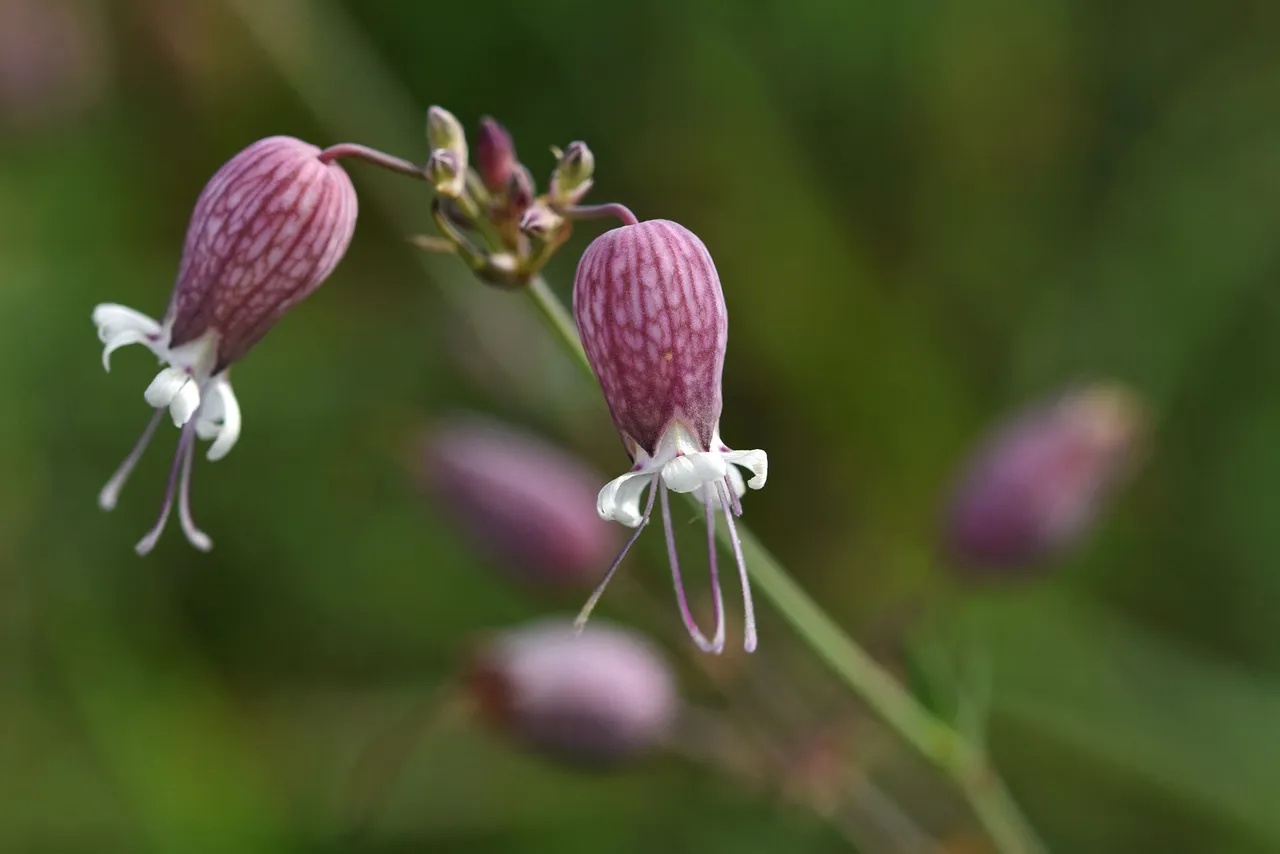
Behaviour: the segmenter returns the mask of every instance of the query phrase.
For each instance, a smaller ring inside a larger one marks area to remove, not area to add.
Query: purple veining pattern
[[[727,336],[727,314],[718,275],[709,252],[698,237],[679,224],[664,220],[652,220],[614,229],[598,237],[586,250],[576,272],[573,302],[577,326],[590,363],[600,383],[615,424],[634,458],[633,442],[652,456],[664,432],[676,418],[692,431],[704,450],[708,450],[721,412],[721,380]]]
[[[172,327],[170,346],[175,347],[198,338],[211,328],[219,333],[216,373],[244,356],[283,314],[315,290],[326,278],[344,254],[355,230],[358,200],[348,175],[337,165],[319,160],[319,148],[291,137],[278,136],[260,140],[237,154],[212,177],[199,197],[189,225],[177,282],[166,316]]]

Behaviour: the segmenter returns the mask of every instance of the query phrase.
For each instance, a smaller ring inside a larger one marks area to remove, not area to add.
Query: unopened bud
[[[946,532],[947,549],[966,571],[980,573],[1003,569],[1007,571],[1047,562],[1060,556],[1083,539],[1106,502],[1132,470],[1142,444],[1145,417],[1140,402],[1125,388],[1102,384],[1074,391],[1047,405],[1041,405],[1015,417],[985,442],[969,465],[951,502]]]
[[[427,127],[427,138],[432,151],[426,173],[440,194],[458,198],[463,192],[468,166],[468,151],[464,129],[458,120],[448,111],[438,106],[433,106],[428,110]],[[436,166],[434,171],[430,160],[441,160],[444,164]]]
[[[503,574],[518,581],[553,587],[593,585],[619,545],[614,530],[595,513],[599,476],[578,459],[534,435],[478,416],[456,416],[439,421],[422,436],[416,449],[415,474],[439,510],[481,554],[488,558]],[[510,259],[508,255],[493,255],[494,265]]]
[[[442,149],[437,149],[431,153],[426,165],[426,175],[439,194],[451,198],[456,198],[462,195],[465,185],[465,166],[459,163],[457,158],[452,152]]]
[[[525,746],[552,759],[575,764],[614,764],[637,758],[646,751],[661,745],[670,733],[680,708],[672,669],[659,650],[636,632],[596,622],[578,634],[568,621],[547,620],[504,632],[485,643],[472,663],[468,685],[486,721]]]
[[[577,204],[586,194],[592,185],[592,178],[594,170],[594,156],[586,144],[580,141],[575,141],[569,145],[559,157],[559,162],[552,175],[549,190],[551,200],[554,205],[565,206]]]
[[[428,109],[427,126],[427,137],[429,146],[432,150],[443,149],[452,152],[457,156],[460,150],[465,160],[466,144],[465,132],[461,124],[450,112],[439,106],[433,106]]]
[[[543,240],[548,240],[558,232],[564,225],[564,219],[553,211],[547,205],[537,202],[527,209],[521,217],[519,224],[520,231],[531,237]]]
[[[495,120],[486,116],[481,119],[476,152],[477,168],[485,186],[490,192],[501,193],[507,190],[517,163],[515,151],[511,136],[505,128]]]
[[[509,211],[512,217],[519,219],[529,209],[535,200],[536,192],[536,185],[529,170],[522,164],[517,163],[513,169],[506,189]]]

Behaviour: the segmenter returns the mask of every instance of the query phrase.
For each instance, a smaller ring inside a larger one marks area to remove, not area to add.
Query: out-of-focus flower
[[[109,78],[107,38],[101,12],[96,5],[77,0],[0,0],[0,126],[22,130],[37,129],[78,114],[100,97]]]
[[[1035,406],[998,428],[981,446],[967,466],[948,507],[944,545],[963,570],[979,573],[1038,564],[1059,556],[1084,538],[1102,507],[1133,468],[1142,444],[1145,422],[1142,404],[1131,392],[1117,385],[1097,385],[1068,392],[1054,401]]]
[[[481,647],[470,668],[469,688],[485,720],[528,747],[556,760],[573,763],[606,764],[630,760],[663,743],[672,729],[680,707],[672,670],[662,654],[642,636],[630,630],[597,623],[580,633],[567,621],[549,620],[518,627],[495,636]]]
[[[615,425],[634,464],[630,472],[607,484],[598,495],[599,515],[637,529],[582,613],[584,620],[626,552],[650,518],[656,495],[661,494],[662,513],[679,608],[690,635],[703,651],[721,652],[724,644],[724,616],[718,581],[714,535],[717,510],[723,510],[735,551],[744,599],[745,650],[755,649],[756,633],[748,580],[732,516],[741,514],[740,498],[747,487],[762,488],[767,477],[767,456],[763,450],[733,451],[720,440],[719,423],[722,408],[721,379],[727,339],[727,314],[718,275],[708,250],[693,233],[673,221],[653,220],[614,229],[593,240],[578,265],[574,289],[574,315],[590,363],[599,381]],[[679,570],[667,490],[694,494],[704,503],[716,628],[711,641],[701,633],[688,607]],[[747,485],[735,466],[748,468],[753,475]],[[646,487],[651,491],[642,513],[639,502]]]
[[[142,343],[166,365],[145,391],[145,401],[157,410],[138,443],[100,493],[99,504],[109,511],[167,409],[182,431],[159,520],[135,548],[142,555],[153,549],[169,518],[176,492],[181,526],[190,543],[203,550],[212,546],[209,537],[194,526],[189,510],[189,481],[196,437],[214,441],[207,455],[212,461],[227,455],[239,436],[242,416],[229,380],[229,368],[249,351],[287,311],[315,290],[332,271],[349,246],[357,218],[357,197],[348,176],[337,164],[325,161],[317,147],[290,137],[272,137],[256,142],[236,155],[213,176],[199,196],[189,225],[178,275],[168,308],[160,321],[117,304],[99,304],[92,315],[104,346],[103,365],[108,371],[111,352],[127,344]]]
[[[602,564],[616,551],[617,539],[612,528],[593,512],[598,477],[580,461],[535,436],[475,416],[460,416],[440,421],[425,432],[418,449],[418,473],[443,514],[457,526],[476,549],[486,555],[504,573],[520,581],[552,586],[589,586],[597,581]]]

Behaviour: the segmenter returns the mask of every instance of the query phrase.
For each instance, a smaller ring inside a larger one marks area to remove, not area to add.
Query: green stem
[[[752,575],[761,590],[799,634],[858,696],[919,752],[956,783],[1001,854],[1039,854],[1044,851],[985,756],[921,706],[820,609],[742,524],[738,526],[740,541]],[[242,0],[223,0],[245,25],[324,125],[337,134],[344,128],[361,127],[368,136],[391,141],[409,151],[419,137],[395,117],[415,114],[418,106],[412,96],[388,76],[376,53],[334,3],[317,3],[310,9],[306,37],[300,44],[289,4],[271,4]],[[591,376],[572,318],[539,275],[525,288],[575,363]],[[385,210],[396,220],[413,224],[418,213],[374,183],[361,192],[374,193]],[[461,299],[453,288],[443,288],[452,300]]]
[[[811,598],[741,521],[736,524],[741,546],[751,576],[756,585],[803,640],[872,711],[960,789],[981,824],[1000,854],[1043,854],[1045,850],[984,753],[920,704],[894,677],[854,641]],[[573,360],[591,377],[592,373],[571,315],[540,275],[533,279],[526,291]],[[716,536],[726,546],[732,548],[727,528],[719,527]],[[690,500],[701,511],[701,504],[690,495]]]

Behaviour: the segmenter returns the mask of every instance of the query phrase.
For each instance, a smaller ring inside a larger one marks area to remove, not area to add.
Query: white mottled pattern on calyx
[[[202,191],[189,226],[177,283],[166,318],[172,325],[171,346],[178,346],[215,328],[220,335],[215,373],[244,355],[282,315],[322,283],[344,253],[354,231],[357,204],[353,185],[341,167],[319,161],[317,147],[289,137],[270,137],[248,147],[220,169]]]
[[[708,250],[694,234],[673,221],[653,220],[612,230],[597,238],[582,256],[575,279],[574,312],[586,352],[603,391],[617,429],[652,455],[665,429],[676,419],[689,426],[707,451],[721,411],[721,378],[727,335],[727,316],[718,276]]]

